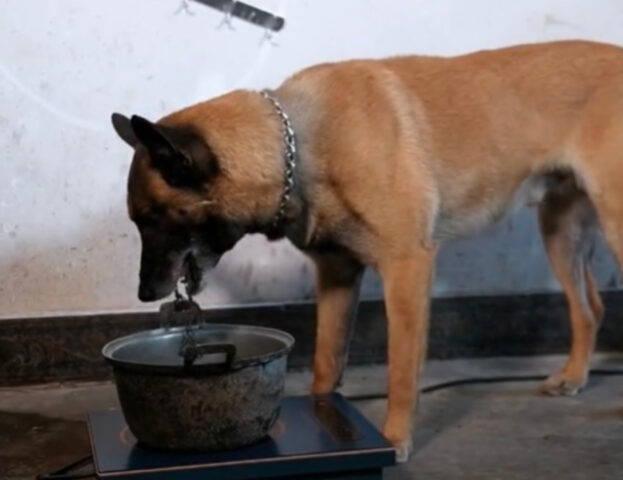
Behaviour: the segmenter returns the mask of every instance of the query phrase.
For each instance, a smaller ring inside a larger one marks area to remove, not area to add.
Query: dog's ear
[[[132,129],[138,140],[149,152],[152,157],[170,157],[175,155],[176,149],[171,140],[167,137],[162,128],[146,119],[137,115],[133,115],[130,121]]]
[[[112,113],[111,118],[112,124],[114,129],[121,139],[131,147],[135,148],[138,140],[134,132],[131,124],[130,119],[121,114],[117,113]]]
[[[166,127],[155,124],[139,116],[133,115],[130,121],[133,130],[139,142],[148,150],[152,166],[157,169],[168,184],[175,187],[198,187],[201,183],[201,179],[193,167],[193,160],[186,151],[188,139],[182,137],[178,131],[170,127]]]

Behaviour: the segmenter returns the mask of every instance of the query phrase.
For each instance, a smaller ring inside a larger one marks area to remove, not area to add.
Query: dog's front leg
[[[316,346],[314,360],[314,376],[312,388],[312,393],[317,394],[328,393],[338,386],[347,361],[348,347],[352,333],[356,314],[361,280],[364,268],[361,264],[347,257],[324,254],[312,256],[317,268],[316,292],[317,296],[317,323]]]
[[[406,461],[411,451],[413,416],[417,404],[419,389],[419,377],[426,350],[430,298],[430,289],[433,273],[436,249],[423,247],[405,257],[392,258],[383,262],[379,267],[384,284],[386,309],[388,318],[388,409],[383,431],[384,435],[396,448],[397,461]]]

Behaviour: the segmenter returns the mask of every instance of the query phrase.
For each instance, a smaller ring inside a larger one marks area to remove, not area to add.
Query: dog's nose
[[[138,297],[141,301],[145,302],[152,301],[156,299],[156,293],[154,289],[150,286],[144,283],[141,283],[139,287]]]

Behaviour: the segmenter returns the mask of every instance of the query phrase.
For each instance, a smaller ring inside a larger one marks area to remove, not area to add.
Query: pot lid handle
[[[226,368],[230,367],[236,354],[236,347],[232,344],[227,344],[201,343],[197,344],[193,343],[186,343],[180,351],[180,355],[184,358],[184,367],[187,369],[191,368],[194,370],[203,367],[213,368],[218,367]],[[225,358],[224,361],[207,363],[203,363],[199,365],[194,365],[195,361],[200,357],[211,354],[219,354],[217,353],[225,354]]]

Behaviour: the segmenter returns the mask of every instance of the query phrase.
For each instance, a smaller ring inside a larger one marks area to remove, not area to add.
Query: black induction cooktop
[[[190,480],[223,479],[232,480],[282,478],[305,479],[358,479],[373,480],[382,478],[382,468],[395,464],[395,453],[392,447],[369,421],[338,393],[324,396],[304,396],[284,398],[279,419],[267,437],[256,444],[235,450],[205,453],[176,453],[152,450],[139,445],[129,430],[120,411],[106,411],[89,414],[88,422],[96,472],[99,479],[158,480]]]

